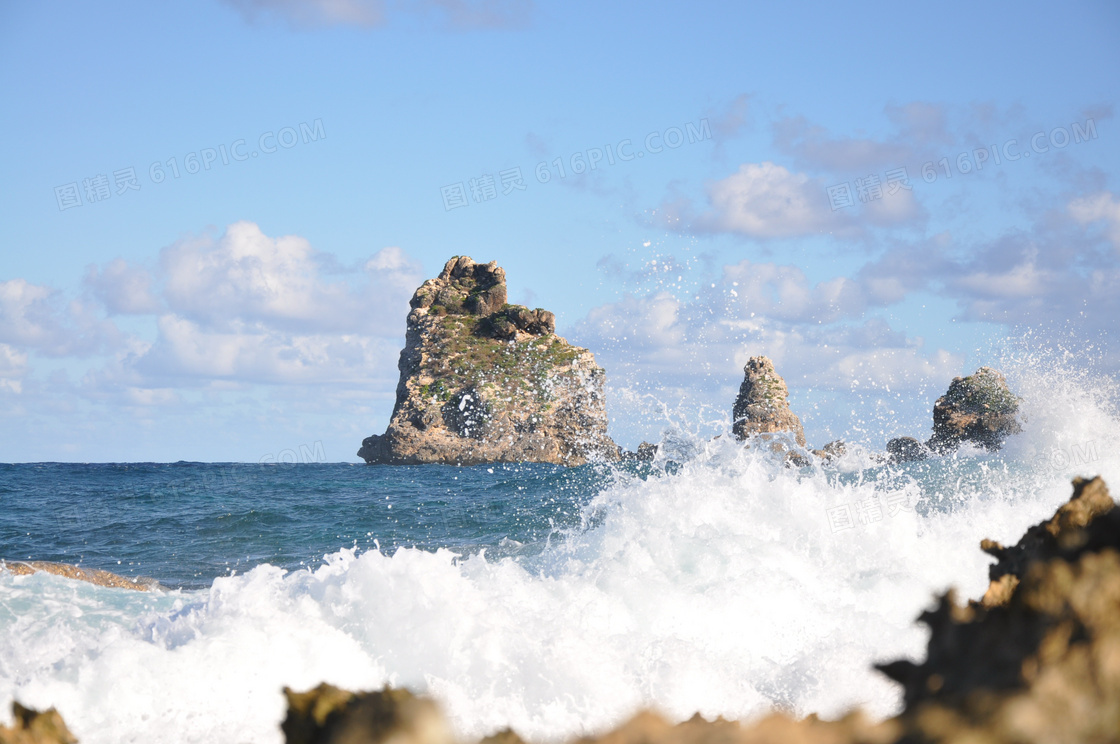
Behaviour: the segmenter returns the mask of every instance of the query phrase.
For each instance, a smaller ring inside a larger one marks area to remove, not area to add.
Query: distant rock
[[[655,459],[660,445],[650,443],[642,441],[635,451],[620,450],[620,459],[630,461],[651,461]]]
[[[888,442],[886,447],[890,463],[895,463],[925,460],[929,455],[929,449],[920,441],[912,437],[897,437]]]
[[[1002,373],[989,367],[982,367],[971,376],[954,378],[945,394],[936,401],[933,412],[934,432],[927,444],[931,450],[942,453],[955,449],[963,443],[969,442],[990,450],[998,450],[1006,436],[1022,431],[1018,416],[1019,400],[1010,390]]]
[[[425,281],[413,296],[407,321],[406,344],[401,353],[395,406],[386,433],[365,438],[358,453],[367,463],[404,464],[434,463],[473,464],[496,462],[542,462],[575,465],[597,460],[618,460],[620,450],[608,435],[603,390],[605,375],[589,350],[573,346],[555,334],[555,315],[549,311],[508,304],[505,271],[494,262],[481,264],[464,255],[450,259],[438,277]]]
[[[788,401],[788,391],[785,381],[777,373],[771,360],[764,356],[750,358],[744,368],[745,377],[733,407],[733,432],[738,439],[742,440],[753,434],[767,434],[781,432],[792,433],[800,447],[806,445],[803,427],[800,420],[791,410]]]
[[[835,440],[826,444],[819,449],[811,450],[811,454],[826,462],[831,462],[842,457],[847,451],[847,447],[845,442],[841,440]]]

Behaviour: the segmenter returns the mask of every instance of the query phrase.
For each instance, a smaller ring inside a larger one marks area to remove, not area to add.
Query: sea
[[[875,662],[922,657],[929,633],[915,618],[951,587],[961,600],[983,594],[991,561],[978,547],[982,537],[1013,544],[1028,526],[1049,517],[1071,495],[1070,478],[1100,474],[1120,489],[1120,421],[1115,384],[1106,379],[1052,375],[1018,378],[1025,429],[996,453],[970,449],[918,462],[890,464],[879,449],[854,445],[835,463],[792,468],[767,448],[669,430],[654,462],[601,465],[368,466],[348,463],[32,463],[0,465],[0,559],[65,562],[145,580],[151,591],[109,588],[44,573],[18,576],[0,570],[0,724],[15,700],[35,708],[56,707],[83,744],[138,742],[280,743],[285,687],[306,690],[324,681],[357,691],[400,685],[437,699],[463,742],[510,727],[530,741],[548,743],[608,729],[647,707],[677,721],[700,715],[746,720],[773,711],[837,718],[856,706],[877,718],[900,710],[900,689],[872,668]]]

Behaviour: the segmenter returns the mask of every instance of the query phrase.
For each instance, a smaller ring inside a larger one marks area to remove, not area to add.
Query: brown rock
[[[737,438],[744,439],[753,434],[765,434],[779,432],[789,432],[793,434],[798,444],[804,448],[806,442],[801,422],[789,407],[787,386],[775,370],[772,362],[766,356],[750,358],[744,368],[745,377],[733,407],[733,432]]]
[[[846,443],[841,440],[835,440],[826,444],[820,449],[811,450],[811,454],[826,462],[831,462],[842,457],[847,452]]]
[[[43,713],[23,706],[17,702],[13,702],[12,707],[14,722],[11,727],[0,726],[0,744],[77,744],[78,740],[69,730],[60,715],[53,707]]]
[[[951,451],[964,442],[971,442],[990,450],[998,450],[1006,436],[1022,431],[1018,417],[1019,399],[1009,390],[1002,372],[983,366],[970,376],[954,378],[945,394],[936,401],[933,412],[934,432],[928,443],[929,448],[938,452]]]
[[[288,703],[287,715],[281,726],[287,744],[455,744],[449,725],[434,702],[429,699],[417,697],[407,690],[386,688],[381,691],[352,693],[324,683],[312,690],[300,693],[284,688]]]
[[[888,441],[886,448],[890,462],[895,463],[925,460],[929,455],[929,449],[914,437],[898,437]]]
[[[554,333],[555,315],[549,311],[506,305],[505,272],[493,262],[479,265],[466,256],[450,259],[437,279],[426,281],[415,293],[407,320],[406,344],[401,353],[395,406],[386,433],[365,438],[358,453],[367,463],[406,464],[431,463],[472,464],[495,462],[543,462],[577,465],[594,460],[618,460],[618,446],[609,438],[603,392],[605,374],[589,350],[572,346]]]
[[[7,561],[0,559],[0,571],[5,570],[16,575],[28,575],[40,571],[101,586],[129,589],[139,591],[148,591],[159,587],[159,583],[151,579],[132,579],[98,569],[86,569],[69,564],[40,561]]]

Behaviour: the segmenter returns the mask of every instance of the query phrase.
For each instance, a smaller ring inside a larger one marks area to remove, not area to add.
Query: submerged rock
[[[642,440],[635,451],[620,450],[620,459],[628,461],[653,461],[655,458],[659,449],[659,445],[650,443]]]
[[[737,438],[744,439],[753,434],[767,434],[779,432],[791,432],[798,444],[804,448],[806,442],[801,421],[791,410],[788,401],[788,389],[784,380],[777,373],[771,360],[764,356],[750,358],[744,368],[744,378],[733,407],[733,432]]]
[[[897,437],[889,441],[886,447],[889,461],[894,463],[925,460],[929,454],[928,448],[918,440],[912,437]]]
[[[819,449],[810,450],[812,454],[825,462],[831,462],[840,458],[847,453],[847,446],[845,442],[841,440],[835,440],[826,444]]]
[[[989,367],[982,367],[971,376],[954,378],[945,394],[936,401],[933,411],[933,435],[928,442],[929,449],[939,452],[951,451],[967,441],[990,450],[998,450],[1006,436],[1022,431],[1018,416],[1019,400],[1010,390],[1002,373]]]
[[[14,721],[11,727],[0,725],[0,744],[77,744],[78,740],[69,730],[61,716],[53,707],[44,712],[25,707],[17,702],[12,702],[12,712]]]
[[[132,589],[138,591],[147,591],[159,588],[159,582],[146,578],[132,579],[99,569],[86,569],[69,564],[40,561],[7,561],[0,559],[0,571],[7,571],[15,575],[27,575],[38,572],[44,572],[101,586]]]
[[[549,311],[508,304],[504,270],[494,262],[480,264],[465,256],[451,258],[437,278],[428,280],[415,292],[407,320],[406,344],[399,361],[400,376],[394,409],[386,433],[365,438],[358,453],[367,463],[405,464],[428,463],[471,464],[494,462],[542,462],[576,465],[595,460],[618,460],[619,449],[608,435],[603,392],[605,373],[588,350],[573,346],[555,334],[555,315]]]

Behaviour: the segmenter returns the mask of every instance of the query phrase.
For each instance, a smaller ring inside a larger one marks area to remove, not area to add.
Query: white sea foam
[[[913,619],[934,594],[953,584],[967,597],[983,592],[989,559],[976,548],[982,536],[1011,541],[1068,497],[1070,475],[1100,473],[1120,485],[1120,426],[1108,390],[1081,385],[1055,386],[1025,378],[1018,383],[1025,396],[1026,430],[997,455],[970,452],[915,468],[910,475],[865,469],[867,455],[855,451],[837,470],[789,470],[757,449],[747,451],[727,439],[692,444],[692,456],[674,475],[641,480],[622,477],[588,508],[586,528],[554,539],[542,554],[497,560],[403,549],[392,555],[341,550],[316,570],[289,574],[265,565],[245,575],[217,579],[208,591],[148,595],[86,585],[52,576],[0,577],[0,704],[56,705],[85,744],[136,742],[280,742],[284,684],[301,690],[325,681],[353,689],[402,684],[440,699],[464,739],[510,725],[530,739],[555,740],[611,726],[645,705],[682,719],[695,712],[741,719],[775,708],[834,717],[855,705],[886,716],[899,707],[898,690],[870,667],[874,661],[922,655],[926,633]],[[853,522],[842,528],[845,505]]]

